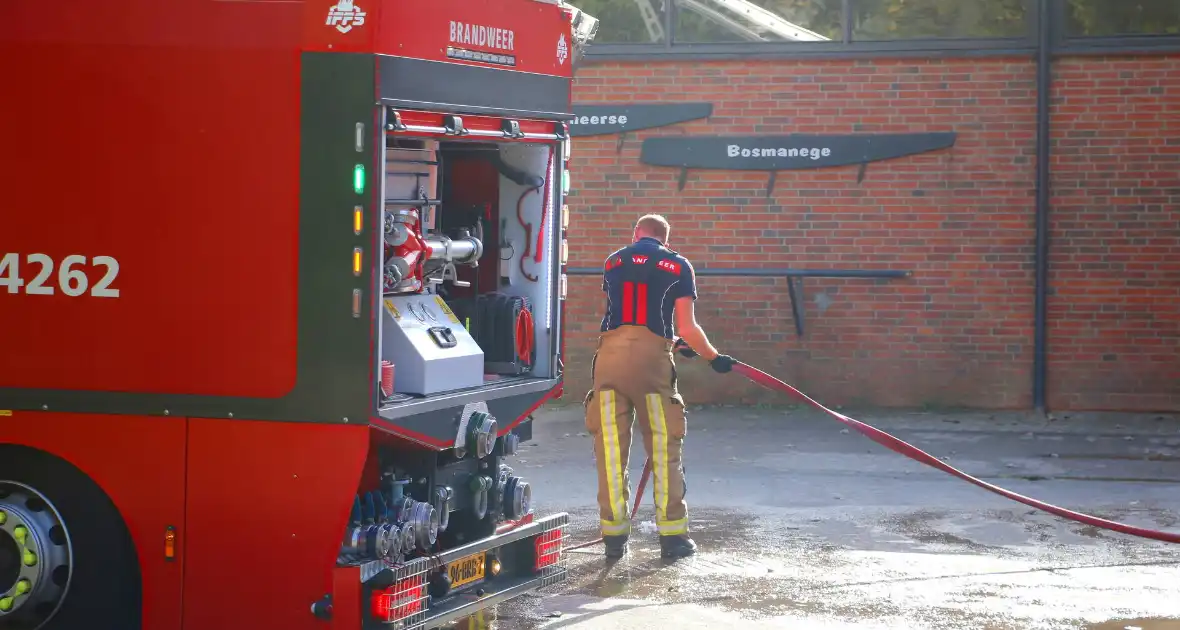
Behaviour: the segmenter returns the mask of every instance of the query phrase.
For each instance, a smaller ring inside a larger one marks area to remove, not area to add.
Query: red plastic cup
[[[391,362],[383,360],[381,364],[381,389],[384,396],[389,398],[394,392],[394,366]]]

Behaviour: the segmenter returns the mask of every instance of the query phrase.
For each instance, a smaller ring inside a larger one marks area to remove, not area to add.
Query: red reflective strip
[[[634,283],[630,282],[624,282],[623,293],[623,304],[622,323],[632,323],[633,317],[634,289]]]
[[[647,325],[647,287],[645,283],[639,283],[637,286],[636,308],[637,312],[636,317],[636,325]]]

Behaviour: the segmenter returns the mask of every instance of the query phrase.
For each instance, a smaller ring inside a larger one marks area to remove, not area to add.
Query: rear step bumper
[[[371,562],[359,567],[362,582],[367,582],[392,569],[393,577],[390,583],[421,576],[431,569],[483,552],[490,552],[556,531],[560,532],[560,541],[552,551],[561,550],[554,564],[536,571],[532,565],[488,579],[430,604],[428,608],[402,618],[391,625],[381,624],[377,627],[394,627],[400,630],[431,630],[474,614],[482,610],[541,588],[564,581],[567,577],[564,549],[565,530],[570,518],[568,513],[557,513],[522,525],[512,530],[482,539],[428,558],[421,558],[395,568],[380,562]]]
[[[432,607],[422,630],[432,630],[475,614],[482,610],[544,587],[564,581],[567,576],[567,570],[559,565],[544,569],[540,577],[529,579],[497,580],[493,591],[487,590],[482,597],[470,591],[456,596],[441,605]]]

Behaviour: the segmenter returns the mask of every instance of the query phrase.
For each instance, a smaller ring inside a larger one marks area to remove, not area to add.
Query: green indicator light
[[[570,170],[563,170],[562,184],[563,190],[563,195],[568,195],[571,185]]]
[[[11,597],[0,598],[0,611],[4,612],[8,612],[13,608],[14,604],[14,599]]]
[[[31,590],[31,585],[30,581],[26,579],[21,579],[16,585],[16,595],[23,595],[27,593]]]
[[[364,193],[365,185],[365,170],[363,164],[358,164],[354,167],[353,182],[354,190],[358,195]]]

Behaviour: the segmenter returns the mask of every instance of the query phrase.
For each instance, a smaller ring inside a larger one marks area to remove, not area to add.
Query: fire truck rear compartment
[[[436,409],[553,389],[558,379],[557,262],[561,210],[557,202],[562,145],[555,143],[452,141],[392,134],[386,139],[382,219],[384,242],[381,264],[382,299],[379,318],[380,416],[392,420]]]
[[[535,518],[531,485],[509,465],[519,443],[531,435],[528,422],[513,427],[560,382],[558,296],[563,224],[561,178],[567,146],[556,132],[537,139],[452,138],[424,124],[387,132],[383,148],[379,222],[358,215],[356,226],[377,224],[381,229],[377,279],[381,292],[376,321],[377,397],[379,419],[408,441],[387,435],[374,440],[337,558],[337,571],[359,571],[368,622],[427,629],[565,578],[561,554],[568,514]],[[560,125],[532,123],[528,129],[560,129]],[[405,118],[419,120],[432,114],[407,113]],[[485,119],[474,123],[498,126],[500,121]]]

